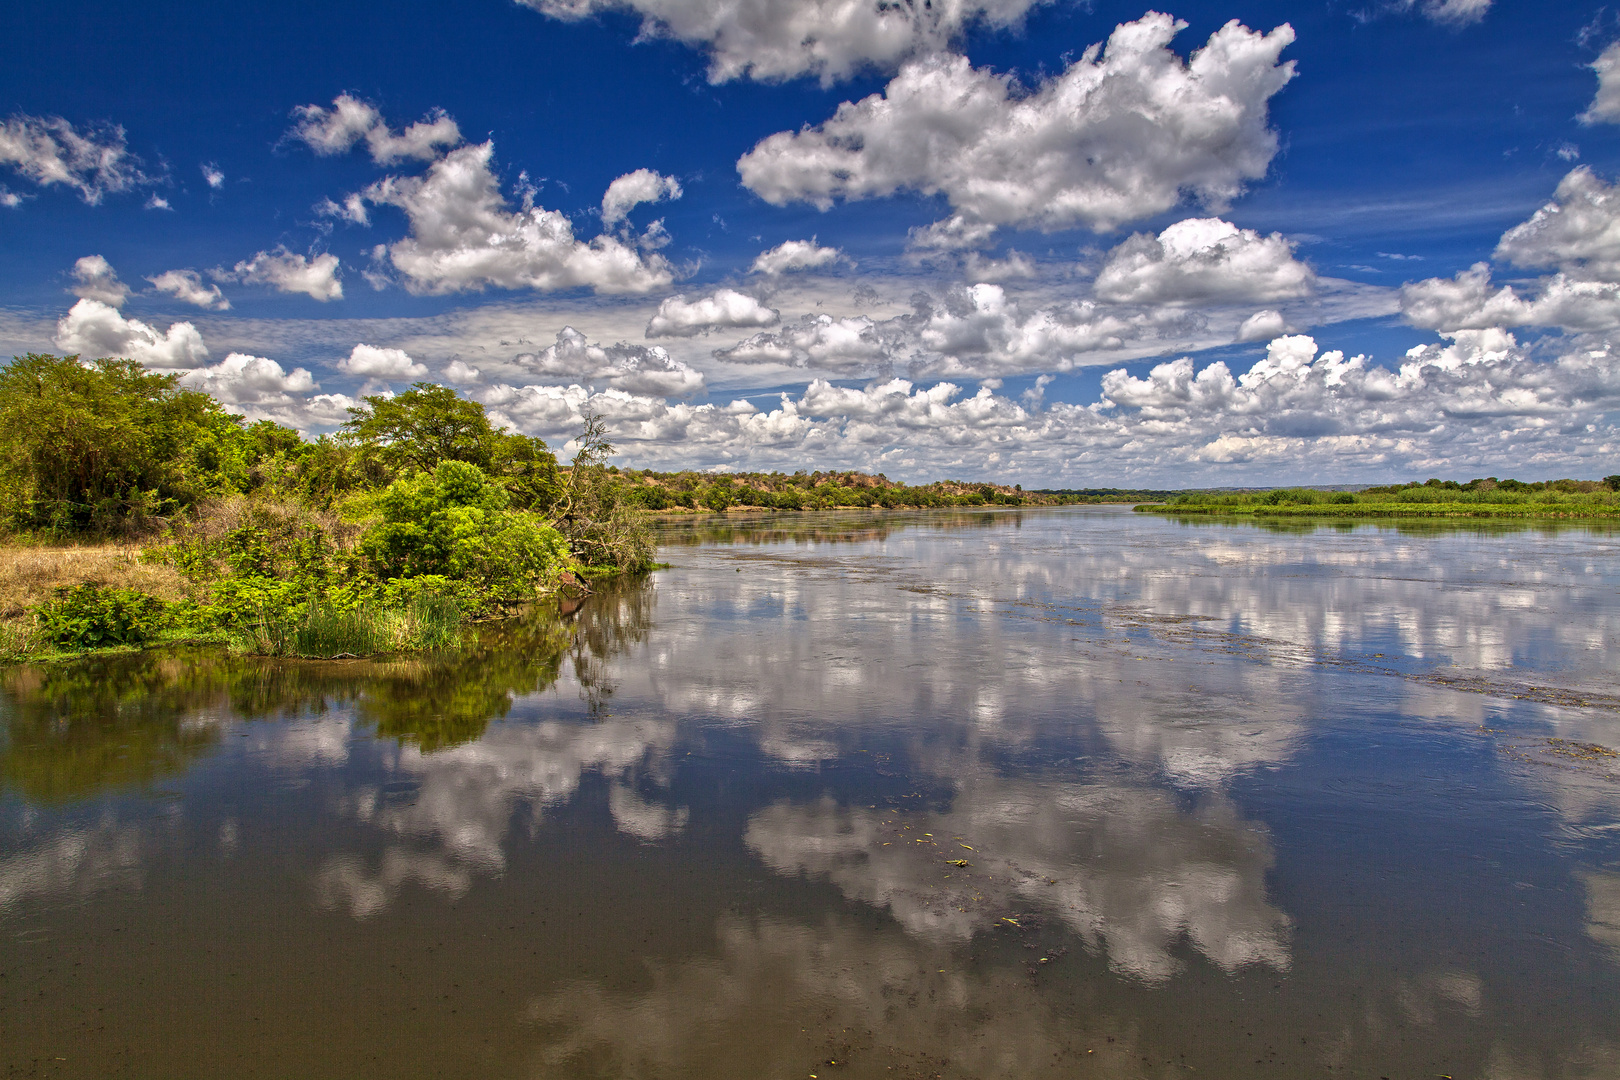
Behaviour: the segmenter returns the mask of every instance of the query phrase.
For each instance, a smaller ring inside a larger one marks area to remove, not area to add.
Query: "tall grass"
[[[460,643],[464,617],[455,600],[443,596],[417,595],[401,608],[369,606],[348,609],[313,600],[302,612],[267,612],[261,620],[239,632],[232,640],[233,651],[257,655],[319,658],[356,657],[406,651],[429,651],[453,648]]]

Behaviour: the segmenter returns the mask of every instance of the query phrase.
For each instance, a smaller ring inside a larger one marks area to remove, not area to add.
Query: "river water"
[[[1620,533],[1603,528],[1187,524],[1110,507],[973,513],[780,515],[668,526],[658,574],[603,588],[577,608],[486,631],[468,654],[381,662],[276,663],[185,651],[0,672],[0,1075],[99,1077],[1195,1077],[1620,1077],[1620,758]]]

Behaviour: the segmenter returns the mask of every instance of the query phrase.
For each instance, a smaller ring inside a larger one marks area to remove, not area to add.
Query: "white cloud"
[[[689,337],[718,328],[753,328],[773,325],[779,321],[779,313],[753,297],[728,288],[721,288],[709,295],[688,302],[684,296],[673,296],[663,301],[646,328],[646,337]]]
[[[617,178],[610,183],[604,195],[601,206],[602,219],[605,225],[613,225],[623,221],[634,207],[643,203],[654,203],[668,199],[679,199],[682,195],[681,185],[674,177],[662,175],[652,170],[641,168]]]
[[[1556,269],[1552,274],[1515,286],[1493,284],[1491,267],[1483,261],[1449,279],[1433,278],[1404,285],[1401,294],[1401,311],[1412,325],[1441,330],[1529,326],[1558,327],[1576,334],[1620,328],[1620,193],[1583,165],[1569,172],[1560,182],[1552,199],[1526,221],[1503,233],[1494,257],[1527,268]]]
[[[98,205],[106,195],[128,191],[150,181],[140,170],[140,161],[127,150],[123,128],[114,126],[80,131],[64,118],[18,115],[0,124],[0,165],[8,165],[25,178],[42,187],[63,184],[75,189],[87,204]]]
[[[980,283],[988,282],[992,283],[1018,279],[1029,279],[1038,276],[1038,270],[1032,259],[1017,250],[1009,250],[1005,256],[999,259],[987,257],[976,251],[968,251],[963,262],[963,273],[968,280]]]
[[[210,310],[222,311],[230,308],[230,301],[223,296],[218,284],[205,285],[200,275],[194,270],[185,269],[168,271],[147,279],[158,291],[172,296],[179,300]]]
[[[288,372],[275,360],[233,352],[216,365],[191,370],[182,377],[181,383],[191,389],[204,391],[223,403],[239,410],[249,407],[260,417],[267,410],[296,410],[299,403],[292,395],[306,395],[318,387],[310,371],[300,367]]]
[[[333,100],[331,109],[309,104],[293,110],[298,121],[288,135],[307,143],[318,155],[327,156],[348,152],[356,143],[364,141],[373,161],[382,165],[393,164],[406,158],[428,161],[438,157],[442,149],[459,145],[462,137],[455,122],[441,110],[435,110],[422,120],[397,133],[391,130],[375,106],[344,93]]]
[[[1620,281],[1620,191],[1600,178],[1584,165],[1571,170],[1560,182],[1552,199],[1526,221],[1504,233],[1494,255],[1523,267],[1556,268],[1573,276],[1602,281]]]
[[[869,67],[890,69],[904,57],[947,49],[969,26],[980,23],[997,28],[1013,27],[1042,0],[934,0],[928,3],[892,3],[881,0],[519,0],[546,15],[565,20],[579,20],[604,11],[628,10],[642,17],[641,35],[648,38],[665,37],[707,49],[710,57],[709,79],[717,83],[745,77],[768,82],[814,74],[826,85]]]
[[[387,247],[388,258],[414,293],[443,294],[493,285],[504,288],[564,289],[588,286],[598,292],[641,293],[668,286],[674,278],[668,262],[657,254],[645,254],[613,237],[602,235],[587,243],[575,239],[569,219],[560,212],[535,207],[527,193],[520,209],[512,213],[491,170],[492,142],[458,148],[434,163],[423,177],[388,177],[370,186],[362,195],[372,204],[398,206],[408,217],[412,235]]]
[[[139,320],[126,319],[113,307],[97,299],[81,298],[58,322],[54,345],[64,353],[80,355],[88,360],[107,357],[132,359],[148,367],[164,370],[194,369],[205,364],[208,352],[198,331],[191,322],[176,322],[163,332]]]
[[[813,237],[809,240],[789,240],[761,253],[754,259],[749,272],[775,276],[790,272],[825,269],[847,259],[840,248],[820,246]]]
[[[153,193],[144,204],[143,208],[149,210],[173,210],[172,206],[167,199]]]
[[[1305,335],[1274,339],[1251,371],[1224,361],[1201,366],[1188,357],[1156,364],[1144,374],[1117,368],[1104,375],[1102,396],[1089,404],[1002,395],[989,379],[974,392],[961,379],[883,374],[862,386],[814,378],[802,393],[761,409],[746,401],[698,405],[671,400],[666,391],[677,380],[700,386],[700,374],[678,375],[678,361],[630,345],[593,346],[574,330],[563,333],[553,347],[519,358],[529,378],[507,374],[468,390],[504,424],[549,438],[571,438],[586,408],[603,412],[624,461],[641,467],[795,469],[812,459],[822,468],[861,468],[915,480],[980,473],[1060,486],[1130,482],[1180,486],[1245,478],[1257,482],[1374,480],[1396,475],[1606,474],[1620,445],[1620,432],[1609,418],[1620,406],[1620,357],[1599,343],[1527,348],[1502,329],[1460,331],[1387,364],[1319,347]],[[844,329],[856,342],[832,347],[832,319],[814,321],[803,337],[778,341],[783,350],[838,349],[822,370],[860,371],[860,348],[879,354],[864,370],[882,370],[884,342],[862,334],[882,325],[855,318]]]
[[[121,307],[130,293],[130,288],[120,280],[108,261],[102,255],[91,255],[77,259],[72,273],[74,285],[71,291],[79,297],[97,301],[114,308]]]
[[[1460,26],[1480,22],[1491,8],[1493,0],[1396,0],[1395,7],[1405,11],[1416,10],[1431,21],[1445,25]]]
[[[225,180],[224,173],[211,163],[204,163],[199,167],[206,184],[210,189],[218,190],[223,187]]]
[[[1272,339],[1292,332],[1284,316],[1278,310],[1266,309],[1254,313],[1241,323],[1234,340],[1240,342],[1268,341]]]
[[[404,350],[393,348],[382,348],[364,344],[356,344],[349,355],[338,363],[339,369],[348,374],[386,381],[410,379],[415,380],[424,379],[428,374],[428,368],[414,361]]]
[[[301,293],[321,302],[342,298],[343,292],[338,273],[340,263],[338,257],[329,253],[324,253],[311,258],[288,251],[284,246],[271,251],[259,252],[251,258],[237,263],[228,278],[250,284],[264,284],[286,293]]]
[[[1273,302],[1309,295],[1315,288],[1315,275],[1310,267],[1294,258],[1292,244],[1276,232],[1267,237],[1216,218],[1182,220],[1166,228],[1157,237],[1138,232],[1111,251],[1095,282],[1096,296],[1107,301],[1147,304],[1210,302]]]
[[[804,316],[799,321],[776,332],[756,334],[717,354],[723,359],[741,364],[770,364],[845,373],[867,372],[887,368],[891,359],[891,349],[877,323],[865,316],[837,318],[826,314]]]
[[[836,201],[888,196],[902,190],[945,195],[955,214],[917,241],[920,247],[983,244],[995,226],[1108,229],[1167,210],[1189,194],[1217,209],[1242,192],[1247,181],[1263,177],[1277,148],[1277,136],[1267,125],[1268,100],[1294,76],[1294,64],[1278,58],[1295,34],[1286,24],[1265,35],[1231,21],[1185,62],[1167,47],[1184,24],[1158,12],[1115,28],[1104,51],[1094,45],[1062,74],[1025,93],[1008,77],[972,67],[966,57],[937,55],[909,62],[881,94],[841,105],[831,119],[816,127],[769,136],[737,162],[744,184],[773,205],[802,201],[827,209]]]
[[[557,335],[554,343],[542,351],[518,355],[513,362],[531,376],[553,379],[601,382],[623,393],[685,398],[700,393],[704,388],[704,375],[676,360],[661,346],[640,346],[622,342],[607,346],[590,343],[584,335],[572,327],[564,327]]]
[[[1578,118],[1583,124],[1620,123],[1620,40],[1606,48],[1590,66],[1598,78],[1598,88],[1591,104]]]
[[[1084,301],[1027,309],[998,285],[984,282],[948,291],[941,299],[919,294],[913,314],[880,321],[864,316],[807,315],[777,331],[759,333],[715,354],[729,362],[806,368],[846,375],[879,375],[902,367],[914,375],[936,374],[976,378],[1038,371],[1066,371],[1157,331],[1168,315],[1170,326],[1180,325],[1174,312],[1156,314],[1108,307]]]
[[[370,224],[370,218],[364,195],[360,193],[352,193],[346,196],[342,204],[337,203],[329,198],[323,198],[315,207],[316,212],[323,216],[340,218],[353,224],[365,226]]]

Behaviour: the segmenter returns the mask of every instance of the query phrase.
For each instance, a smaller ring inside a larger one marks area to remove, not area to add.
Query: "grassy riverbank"
[[[648,569],[654,549],[642,512],[624,501],[604,461],[613,451],[600,418],[588,414],[572,460],[564,467],[541,440],[496,428],[479,405],[444,387],[421,383],[401,395],[363,398],[337,436],[314,439],[267,421],[249,424],[209,397],[129,361],[29,355],[0,371],[0,659],[37,659],[189,641],[228,644],[234,651],[264,655],[325,657],[450,648],[471,621],[507,615],[561,590],[582,589],[584,578]]]
[[[1620,496],[1615,489],[1620,477],[1610,477],[1603,481],[1557,480],[1531,483],[1493,478],[1463,482],[1431,480],[1423,483],[1368,488],[1358,492],[1296,488],[1240,493],[1195,492],[1178,495],[1162,504],[1137,506],[1137,510],[1183,516],[1229,516],[1279,518],[1620,518]]]

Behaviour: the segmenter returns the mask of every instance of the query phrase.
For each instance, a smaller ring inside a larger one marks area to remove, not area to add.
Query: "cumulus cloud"
[[[1223,361],[1200,366],[1187,357],[1156,364],[1146,372],[1116,368],[1104,374],[1101,396],[1089,404],[1003,396],[990,379],[971,392],[960,379],[882,374],[861,385],[814,377],[802,393],[763,408],[747,401],[694,404],[670,399],[656,379],[622,379],[626,370],[676,364],[633,346],[593,346],[574,330],[559,336],[556,346],[521,358],[528,376],[468,389],[501,423],[550,438],[571,436],[586,409],[603,413],[622,452],[637,465],[676,468],[797,468],[809,456],[826,467],[864,468],[919,479],[978,471],[1077,486],[1085,478],[1164,484],[1247,475],[1263,482],[1290,477],[1386,477],[1391,473],[1535,468],[1598,475],[1609,470],[1620,435],[1608,417],[1620,407],[1620,358],[1599,341],[1523,346],[1506,329],[1465,330],[1384,363],[1318,347],[1313,337],[1295,335],[1274,339],[1250,371]],[[830,318],[809,323],[802,338],[779,341],[784,348],[814,349],[831,337]],[[851,319],[844,352],[884,347],[866,336],[870,320]]]
[[[804,316],[796,323],[776,332],[756,334],[717,354],[721,359],[742,364],[772,364],[845,373],[867,372],[887,367],[892,358],[891,347],[877,323],[865,316],[836,318],[826,314]]]
[[[182,370],[198,368],[205,364],[208,354],[200,333],[191,322],[176,322],[163,332],[141,321],[123,317],[117,309],[97,299],[81,298],[58,322],[54,345],[65,354],[78,354],[87,359],[108,357],[132,359],[148,367],[163,370]]]
[[[1110,252],[1095,282],[1095,295],[1107,301],[1146,304],[1212,302],[1273,302],[1309,295],[1315,287],[1315,275],[1310,267],[1294,257],[1292,244],[1276,232],[1267,237],[1216,218],[1187,219],[1169,226],[1156,237],[1145,233],[1135,234]]]
[[[668,261],[655,253],[643,254],[627,243],[605,234],[589,242],[578,241],[566,215],[534,206],[529,192],[516,212],[510,210],[491,168],[493,143],[463,146],[434,162],[424,177],[386,177],[361,193],[368,203],[399,207],[409,220],[411,235],[386,248],[388,258],[413,293],[443,294],[495,285],[504,288],[565,289],[587,286],[600,293],[641,293],[668,286],[674,278]]]
[[[415,361],[403,350],[396,348],[381,348],[366,344],[356,344],[349,355],[338,363],[339,369],[348,374],[385,381],[426,378],[429,369]]]
[[[761,332],[715,355],[731,362],[808,368],[846,375],[883,374],[902,367],[914,374],[960,375],[974,378],[1039,371],[1065,371],[1162,329],[1160,324],[1179,325],[1172,316],[1110,307],[1086,301],[1026,309],[1000,285],[985,282],[950,290],[941,298],[918,294],[912,314],[880,321],[864,316],[807,315],[775,332]]]
[[[646,328],[646,337],[688,337],[720,328],[753,328],[773,325],[779,321],[779,313],[753,297],[728,288],[721,288],[709,295],[689,302],[684,296],[674,296],[664,300]]]
[[[141,170],[139,159],[128,151],[123,128],[112,125],[80,131],[62,117],[37,117],[18,115],[0,124],[0,162],[42,188],[61,183],[77,191],[86,204],[97,205],[108,195],[124,192],[151,182]]]
[[[1284,316],[1278,310],[1266,309],[1254,313],[1242,322],[1235,337],[1236,342],[1268,341],[1272,339],[1292,332]]]
[[[680,199],[683,189],[674,177],[662,175],[650,169],[642,168],[617,178],[609,184],[601,204],[602,221],[609,226],[623,221],[634,207],[643,203],[654,203],[667,199]]]
[[[1502,236],[1494,257],[1526,268],[1553,269],[1555,273],[1517,285],[1495,285],[1490,264],[1481,262],[1451,278],[1433,278],[1407,284],[1401,291],[1401,313],[1415,326],[1442,330],[1530,326],[1556,327],[1575,333],[1602,331],[1620,326],[1620,194],[1583,165],[1569,172],[1558,185],[1552,200]]]
[[[442,149],[458,145],[462,139],[456,122],[441,110],[435,110],[422,120],[399,132],[392,131],[375,106],[347,94],[335,98],[330,109],[313,104],[294,109],[296,123],[288,134],[310,146],[318,155],[327,156],[345,153],[363,140],[373,161],[385,165],[408,159],[428,161],[438,157]]]
[[[211,163],[205,163],[199,166],[206,184],[210,189],[218,190],[223,187],[225,179],[224,173]]]
[[[1607,184],[1586,166],[1576,167],[1561,180],[1552,199],[1527,220],[1504,233],[1494,255],[1522,267],[1555,268],[1573,277],[1603,281],[1620,281],[1620,194],[1614,185]]]
[[[168,271],[147,279],[157,291],[170,295],[177,299],[206,309],[219,311],[228,310],[231,306],[229,300],[225,298],[217,284],[206,284],[195,270],[183,269]]]
[[[1185,24],[1157,12],[1116,28],[1104,49],[1094,45],[1062,74],[1026,92],[1011,77],[972,67],[964,56],[935,55],[908,62],[882,93],[841,105],[832,118],[818,126],[770,135],[737,161],[743,184],[775,206],[801,201],[826,209],[836,201],[887,196],[903,190],[947,197],[954,214],[914,240],[920,247],[978,246],[999,226],[1109,229],[1170,209],[1188,194],[1217,209],[1243,191],[1246,182],[1264,176],[1277,149],[1277,134],[1268,127],[1268,102],[1294,75],[1294,64],[1278,58],[1295,34],[1288,24],[1262,35],[1231,21],[1185,62],[1168,47]]]
[[[288,251],[284,246],[273,250],[260,252],[249,259],[238,262],[231,273],[218,276],[250,284],[263,284],[285,293],[301,293],[321,302],[343,298],[342,284],[338,277],[339,259],[328,252],[311,258]]]
[[[97,301],[114,308],[121,307],[130,293],[130,288],[120,280],[108,261],[102,255],[88,255],[77,260],[72,273],[74,285],[71,291],[79,297]]]
[[[704,375],[674,359],[660,346],[645,347],[622,342],[612,345],[593,344],[574,327],[564,327],[557,335],[553,344],[536,353],[519,354],[513,361],[527,373],[540,378],[602,383],[621,393],[677,398],[691,397],[704,389]]]
[[[272,359],[232,352],[216,365],[193,369],[183,376],[181,382],[187,387],[205,392],[238,411],[251,410],[258,419],[268,410],[297,410],[302,403],[295,395],[306,395],[318,387],[309,370],[297,368],[289,372]]]
[[[749,272],[771,276],[776,276],[784,273],[825,269],[847,259],[840,248],[820,246],[813,237],[809,240],[790,240],[761,253],[754,259]]]
[[[1598,78],[1598,88],[1591,104],[1578,118],[1583,124],[1620,123],[1620,42],[1616,42],[1605,49],[1590,66]]]
[[[604,11],[627,10],[642,17],[642,37],[665,37],[706,49],[710,57],[709,78],[715,84],[741,78],[772,82],[812,74],[826,85],[869,67],[888,69],[907,56],[944,50],[974,23],[997,28],[1013,27],[1042,0],[936,0],[930,3],[893,3],[882,0],[520,0],[528,6],[556,19],[579,20]]]

